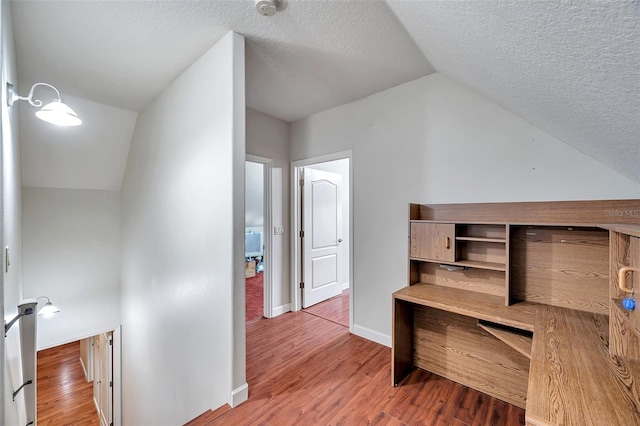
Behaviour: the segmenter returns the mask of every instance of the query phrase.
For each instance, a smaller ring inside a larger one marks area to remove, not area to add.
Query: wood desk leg
[[[413,304],[393,298],[393,313],[392,348],[391,371],[392,385],[397,386],[400,381],[413,369],[413,352],[414,348],[413,343],[414,323]]]

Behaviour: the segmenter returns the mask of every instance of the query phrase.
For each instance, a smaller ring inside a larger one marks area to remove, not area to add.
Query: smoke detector
[[[276,0],[256,0],[256,9],[261,15],[269,17],[275,14],[277,9]]]

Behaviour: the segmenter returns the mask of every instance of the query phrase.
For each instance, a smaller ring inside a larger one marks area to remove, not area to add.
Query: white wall
[[[47,296],[62,311],[51,318],[38,317],[38,350],[48,348],[115,329],[120,323],[120,191],[81,190],[23,187],[23,289],[25,297]]]
[[[240,400],[246,396],[244,314],[244,140],[245,118],[244,91],[244,38],[230,32],[139,113],[128,159],[122,189],[122,312],[123,424],[181,425],[207,410]]]
[[[349,189],[350,185],[349,176],[349,159],[341,159],[328,162],[315,164],[307,168],[310,168],[340,174],[342,178],[342,191],[341,195],[342,209],[342,233],[340,237],[343,241],[339,246],[339,279],[345,289],[349,286],[349,234],[350,202]]]
[[[272,203],[272,221],[274,226],[282,225],[285,231],[284,235],[273,235],[273,229],[267,231],[272,233],[273,273],[272,305],[275,315],[290,311],[290,231],[290,147],[289,135],[290,129],[290,124],[284,121],[247,107],[246,136],[246,153],[272,159],[273,163],[272,184],[273,188]]]
[[[556,139],[493,103],[440,74],[428,76],[300,120],[291,125],[292,161],[350,149],[353,149],[354,280],[352,287],[354,302],[354,332],[390,345],[391,323],[391,293],[407,284],[407,224],[409,203],[439,203],[640,198],[640,185],[626,178]]]
[[[2,74],[0,102],[1,106],[2,122],[2,251],[9,246],[11,265],[8,272],[0,275],[2,279],[1,304],[5,321],[9,320],[17,314],[17,305],[22,299],[22,273],[21,176],[21,168],[18,123],[18,108],[7,106],[5,89],[7,81],[17,86],[17,75],[14,38],[11,17],[11,2],[2,2],[0,7],[2,42]],[[22,384],[21,363],[19,348],[19,325],[14,325],[7,335],[7,339],[0,339],[0,350],[4,358],[0,365],[0,379],[2,383],[0,390],[1,401],[0,406],[0,419],[7,425],[26,424],[23,393],[20,393],[14,402],[11,397],[12,392]],[[4,253],[1,254],[2,266],[4,270]]]

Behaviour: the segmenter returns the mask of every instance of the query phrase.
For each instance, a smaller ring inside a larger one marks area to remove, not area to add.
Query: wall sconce
[[[24,299],[18,306],[18,314],[10,321],[5,323],[5,336],[10,328],[21,318],[33,314],[37,305],[39,299],[46,299],[47,301],[38,311],[38,315],[48,318],[61,311],[50,301],[50,299],[46,296],[40,296],[35,299]]]
[[[14,102],[18,100],[26,100],[34,107],[43,107],[34,114],[41,120],[60,126],[77,126],[83,123],[73,110],[69,106],[65,104],[61,97],[60,92],[52,85],[45,83],[37,83],[33,85],[27,97],[20,96],[15,92],[13,84],[7,82],[7,102],[9,106],[13,106]],[[34,91],[37,86],[44,86],[52,88],[56,92],[57,97],[47,104],[43,106],[43,102],[38,99],[33,99]]]
[[[40,315],[44,317],[44,318],[48,318],[61,311],[54,305],[53,305],[49,298],[45,296],[40,296],[36,299],[40,299],[42,298],[47,300],[47,301],[44,306],[39,309],[38,311],[38,315]]]

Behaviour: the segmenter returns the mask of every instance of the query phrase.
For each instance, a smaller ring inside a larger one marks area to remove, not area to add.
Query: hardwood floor
[[[80,360],[80,342],[76,342],[37,352],[37,419],[39,425],[59,426],[64,425],[85,426],[100,425],[99,418],[93,400],[93,392],[92,383],[87,383],[84,374]]]
[[[349,333],[347,327],[331,320],[326,320],[307,310],[247,323],[247,379],[250,391],[248,401],[233,409],[224,406],[215,411],[210,411],[189,422],[189,426],[237,425],[376,425],[445,425],[462,426],[489,425],[524,425],[523,410],[428,372],[416,369],[397,387],[391,387],[390,368],[390,349]]]
[[[305,312],[347,327],[349,326],[349,289],[346,289],[339,295],[310,307],[304,310]]]

